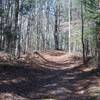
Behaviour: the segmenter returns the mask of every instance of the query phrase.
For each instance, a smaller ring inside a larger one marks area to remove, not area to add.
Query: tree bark
[[[55,50],[59,50],[59,39],[58,26],[58,6],[56,5],[55,18],[55,25],[54,36],[55,46]]]
[[[84,37],[84,23],[83,10],[83,1],[81,1],[81,24],[82,22],[81,30],[82,34],[81,39],[82,43],[82,47],[83,51],[82,49],[83,57],[83,63],[85,64],[86,63],[85,56],[85,50]]]
[[[71,0],[69,0],[68,6],[68,10],[69,22],[69,43],[68,47],[69,49],[68,50],[70,54],[71,50]]]
[[[17,39],[18,27],[18,20],[19,8],[19,0],[15,0],[15,31],[14,29],[15,32],[13,37],[14,45],[13,43],[14,47],[14,55],[17,55],[17,51],[18,53],[17,48]]]

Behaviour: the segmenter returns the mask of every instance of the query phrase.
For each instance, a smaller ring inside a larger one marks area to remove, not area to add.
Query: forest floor
[[[82,61],[82,57],[81,54],[75,53],[77,54],[70,53],[70,54],[63,51],[49,51],[47,52],[34,52],[33,54],[23,55],[18,59],[14,60],[12,59],[10,55],[6,54],[1,52],[0,55],[0,100],[100,100],[100,76],[97,69],[92,65],[94,64],[88,65],[83,65]]]

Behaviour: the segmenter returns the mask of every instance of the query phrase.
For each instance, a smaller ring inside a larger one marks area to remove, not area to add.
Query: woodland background
[[[0,100],[58,100],[100,100],[100,0],[0,0]]]

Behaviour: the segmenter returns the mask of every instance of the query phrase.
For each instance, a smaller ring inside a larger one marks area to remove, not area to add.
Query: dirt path
[[[59,51],[53,51],[44,53],[43,52],[41,53],[36,53],[36,55],[31,58],[31,59],[29,60],[34,59],[33,63],[34,65],[34,62],[41,66],[42,67],[50,69],[61,70],[69,69],[74,68],[78,66],[82,65],[82,56],[79,54],[74,54],[70,53],[70,54],[65,52]]]
[[[45,55],[45,57],[40,55],[35,55],[34,64],[32,61],[32,66],[27,66],[16,64],[18,65],[1,65],[0,68],[0,100],[91,100],[91,98],[92,97],[88,96],[88,88],[98,83],[99,75],[98,77],[95,73],[95,71],[84,71],[80,68],[83,67],[79,64],[82,64],[78,62],[79,66],[75,67],[74,65],[80,60],[74,61],[73,67],[69,68],[71,67],[67,68],[72,64],[65,63],[61,63],[66,60],[65,59],[60,62],[58,62],[56,61],[62,58],[55,59],[57,60],[55,61],[49,58],[45,58],[49,56]],[[63,70],[59,67],[63,67],[61,66],[65,67]],[[69,58],[67,61],[68,62]],[[57,65],[59,66],[55,66],[56,65]],[[56,69],[54,68],[56,67]]]

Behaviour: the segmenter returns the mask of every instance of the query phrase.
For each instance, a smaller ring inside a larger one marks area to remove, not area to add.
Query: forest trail
[[[46,52],[42,53],[44,52],[38,53],[40,52],[35,52],[32,58],[33,59],[35,60],[32,62],[36,61],[38,65],[39,63],[41,66],[42,67],[51,69],[60,70],[69,69],[82,65],[82,57],[79,53],[75,54],[71,53],[67,53],[63,51],[59,51],[53,50],[55,51],[49,51],[45,53]]]
[[[33,55],[31,54],[27,56],[23,55],[24,59],[23,58],[20,58],[15,65],[11,64],[1,64],[0,67],[0,100],[10,100],[91,100],[91,98],[88,91],[92,87],[98,85],[100,85],[100,76],[96,75],[96,70],[94,70],[90,68],[88,68],[82,64],[82,60],[81,56],[76,56],[72,54],[68,54],[64,52],[52,51],[54,52],[49,52],[45,53],[41,52],[42,53],[35,52]],[[24,60],[29,64],[25,64]],[[31,65],[29,65],[30,62]]]

